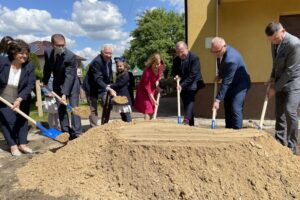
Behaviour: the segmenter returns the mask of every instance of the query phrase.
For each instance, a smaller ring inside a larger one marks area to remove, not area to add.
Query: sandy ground
[[[218,129],[210,130],[210,119],[196,119],[195,128],[176,124],[177,120],[176,113],[158,114],[159,120],[155,122],[143,122],[140,114],[134,112],[134,118],[140,118],[132,125],[125,124],[117,120],[107,125],[91,129],[81,137],[70,142],[65,146],[42,136],[34,128],[29,135],[29,145],[36,152],[32,155],[23,155],[18,158],[10,156],[2,136],[0,138],[0,199],[122,199],[300,199],[299,175],[300,165],[300,160],[298,156],[292,155],[288,149],[278,144],[272,137],[274,121],[265,121],[266,131],[262,132],[252,128],[255,124],[246,120],[244,124],[246,128],[240,131],[235,131],[221,128],[224,124],[223,120],[217,120]],[[89,128],[88,121],[83,121],[85,131]],[[112,118],[119,118],[118,113],[112,113]]]

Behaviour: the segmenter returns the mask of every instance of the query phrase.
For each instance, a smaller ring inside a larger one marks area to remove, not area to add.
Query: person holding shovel
[[[104,105],[106,100],[106,95],[111,95],[115,97],[116,93],[111,87],[110,89],[110,84],[112,84],[113,80],[112,62],[111,57],[112,59],[112,45],[108,44],[104,44],[101,48],[100,54],[93,59],[89,65],[89,68],[83,82],[83,89],[86,94],[91,113],[89,117],[90,125],[92,127],[97,126],[99,117],[98,114],[98,99],[100,99],[100,102],[103,108],[108,105]],[[110,112],[109,108],[108,114]]]
[[[211,53],[217,58],[218,74],[215,81],[222,80],[221,85],[214,102],[213,101],[212,109],[218,110],[220,106],[220,102],[224,100],[225,120],[226,128],[241,129],[243,126],[243,108],[246,95],[249,89],[251,84],[249,75],[245,64],[242,57],[238,51],[232,47],[226,44],[225,40],[220,37],[216,37],[212,39],[211,48]]]
[[[24,118],[13,110],[18,109],[29,115],[31,97],[31,92],[35,86],[34,64],[28,61],[28,57],[30,50],[29,45],[22,40],[15,40],[10,43],[10,46],[7,52],[9,58],[1,57],[0,60],[0,96],[4,99],[13,104],[13,108],[7,107],[4,103],[0,102],[0,118],[2,126],[2,132],[6,141],[10,148],[10,151],[13,156],[20,156],[21,152],[26,153],[33,153],[32,149],[27,146],[28,124],[28,120]]]
[[[66,106],[68,98],[70,104],[73,108],[78,106],[79,102],[80,86],[79,78],[77,76],[77,72],[76,55],[65,47],[66,45],[65,37],[61,34],[55,34],[51,36],[51,41],[52,47],[45,50],[44,54],[45,62],[43,74],[43,85],[47,87],[51,75],[53,72],[53,91],[61,97],[61,102],[58,103],[58,113],[62,132],[69,132],[71,140],[76,138],[80,136],[82,132],[81,122],[81,118],[77,115],[71,113],[71,122],[72,126],[70,126],[68,114]]]
[[[117,95],[120,96],[127,97],[128,101],[128,102],[121,105],[113,102],[113,110],[119,112],[121,116],[122,121],[126,122],[130,122],[132,121],[131,112],[132,112],[131,108],[131,104],[132,102],[130,93],[128,87],[130,81],[130,77],[128,72],[127,70],[127,66],[126,59],[122,57],[118,58],[113,59],[115,60],[117,70],[116,79],[115,83],[111,84],[110,87],[114,90],[115,90]]]
[[[158,85],[158,83],[161,78],[163,70],[163,62],[161,58],[160,54],[156,53],[152,55],[151,55],[147,61],[146,63],[146,67],[145,68],[136,92],[136,97],[134,106],[137,111],[144,114],[144,120],[148,120],[152,119],[155,107],[159,102],[156,101],[156,94],[160,89]]]
[[[202,78],[200,62],[198,56],[197,56],[189,51],[186,43],[182,41],[178,41],[176,45],[176,52],[177,56],[174,58],[171,73],[175,80],[179,79],[180,82],[176,89],[180,91],[180,96],[183,102],[184,116],[183,124],[186,125],[194,126],[194,115],[193,111],[194,107],[195,97],[198,90],[204,87],[204,83]]]
[[[270,22],[265,29],[265,33],[268,39],[272,43],[271,48],[273,62],[273,66],[269,82],[270,86],[267,92],[268,99],[275,97],[276,122],[275,127],[275,137],[283,146],[287,140],[287,146],[295,155],[298,141],[298,122],[297,111],[300,101],[300,40],[295,36],[287,32],[279,22]],[[287,129],[287,136],[285,136],[285,129]]]

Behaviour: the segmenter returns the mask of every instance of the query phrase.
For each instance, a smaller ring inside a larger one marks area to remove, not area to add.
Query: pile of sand
[[[37,189],[46,194],[57,197],[67,195],[77,199],[227,199],[300,199],[300,193],[300,160],[298,156],[293,156],[288,149],[278,144],[269,134],[252,129],[246,129],[239,131],[220,129],[214,130],[173,124],[160,121],[154,122],[138,122],[131,125],[118,122],[94,128],[54,153],[50,151],[42,155],[36,156],[24,167],[18,170],[19,187],[26,189]]]

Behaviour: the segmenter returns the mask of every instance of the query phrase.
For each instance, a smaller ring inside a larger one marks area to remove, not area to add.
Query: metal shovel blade
[[[48,129],[43,126],[42,126],[40,122],[36,122],[36,127],[40,129],[41,130],[43,135],[47,137],[55,140],[61,133],[62,135],[62,132],[53,128],[50,128]]]

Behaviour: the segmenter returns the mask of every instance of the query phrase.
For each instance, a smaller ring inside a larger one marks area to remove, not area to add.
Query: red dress
[[[145,68],[136,92],[136,97],[134,106],[137,111],[142,113],[145,114],[150,114],[154,113],[154,110],[155,106],[151,99],[150,94],[153,94],[154,98],[155,96],[155,83],[160,79],[163,69],[163,64],[160,64],[157,75],[155,75],[151,67],[152,66]]]

